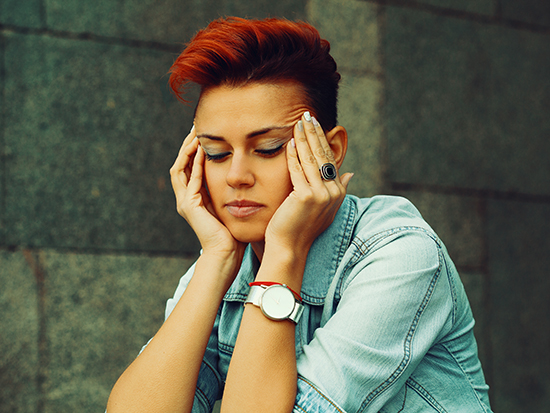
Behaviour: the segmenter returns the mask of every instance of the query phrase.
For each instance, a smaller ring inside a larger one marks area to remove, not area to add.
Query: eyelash
[[[273,149],[257,149],[256,152],[262,156],[267,157],[273,157],[280,153],[282,150],[285,144],[281,144],[281,145]],[[230,152],[226,152],[218,154],[213,154],[211,155],[205,152],[206,159],[209,161],[220,161],[222,160],[229,155],[230,155]]]

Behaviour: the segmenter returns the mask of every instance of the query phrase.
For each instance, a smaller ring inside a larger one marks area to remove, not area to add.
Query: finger
[[[317,160],[312,152],[304,126],[304,120],[302,119],[296,123],[294,130],[294,136],[299,163],[307,180],[310,184],[314,184],[318,185],[322,183],[320,178],[319,169],[319,165]]]
[[[335,159],[331,151],[323,131],[316,119],[307,111],[303,115],[302,119],[304,120],[304,127],[312,153],[317,161],[319,167],[327,162],[331,162]],[[324,140],[325,146],[323,143]]]
[[[354,175],[354,173],[344,173],[340,178],[342,185],[346,191],[349,184],[349,183]]]
[[[195,138],[196,134],[195,129],[195,125],[193,125],[190,131],[184,140],[181,147],[180,148],[178,155],[179,156],[189,143]]]
[[[176,177],[183,185],[187,185],[189,180],[193,163],[194,156],[197,150],[199,143],[197,138],[193,138],[190,142],[184,143],[170,171],[172,177]]]
[[[174,163],[174,166],[180,166],[179,164],[184,161],[183,157],[185,156],[186,151],[188,151],[190,146],[192,146],[196,137],[195,127],[193,124],[193,126],[189,133],[184,140],[179,150],[178,155]]]
[[[312,117],[312,123],[317,133],[321,147],[320,153],[323,155],[326,160],[326,162],[335,163],[335,159],[334,154],[327,139],[323,129],[315,117]]]
[[[293,137],[290,142],[287,144],[286,149],[288,169],[293,186],[296,191],[302,191],[305,189],[309,189],[309,184],[304,174],[302,166],[298,157],[295,140]]]
[[[198,146],[195,156],[187,187],[187,189],[191,194],[195,194],[200,192],[203,186],[203,180],[204,160],[205,158],[204,151],[201,146]]]

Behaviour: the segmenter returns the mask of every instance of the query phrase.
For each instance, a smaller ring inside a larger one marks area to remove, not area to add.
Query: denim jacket
[[[354,412],[468,412],[490,412],[488,390],[477,353],[477,347],[473,332],[474,319],[460,278],[443,244],[411,203],[400,197],[384,196],[362,199],[348,195],[330,227],[316,239],[308,255],[301,293],[306,308],[296,328],[297,394],[293,412]],[[205,354],[198,381],[193,412],[210,412],[216,400],[221,398],[243,311],[243,304],[259,266],[257,259],[249,246],[246,251],[240,271],[221,304]],[[173,298],[167,301],[166,319],[177,303],[194,272],[193,265],[182,278]]]

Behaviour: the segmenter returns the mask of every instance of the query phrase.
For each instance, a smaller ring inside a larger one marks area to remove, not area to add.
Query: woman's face
[[[250,243],[263,241],[266,228],[272,216],[293,189],[286,161],[286,146],[293,135],[293,127],[307,108],[304,103],[302,92],[296,85],[289,83],[279,84],[253,84],[235,88],[224,86],[215,87],[203,93],[197,108],[195,120],[196,134],[206,155],[204,174],[214,209],[218,217],[238,241]]]

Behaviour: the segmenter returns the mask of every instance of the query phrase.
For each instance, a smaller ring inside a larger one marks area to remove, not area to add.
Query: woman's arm
[[[253,305],[246,305],[243,315],[234,352],[231,360],[222,402],[222,412],[290,412],[294,404],[297,378],[295,351],[295,325],[291,320],[273,321],[264,316],[260,309]],[[289,254],[284,258],[282,251],[275,260],[266,255],[255,280],[276,281],[286,284],[295,291],[299,291],[305,265],[305,259]]]
[[[169,317],[148,345],[120,377],[112,390],[107,407],[108,413],[127,412],[137,413],[142,412],[190,412],[192,408],[198,375],[206,347],[209,339],[219,306],[226,291],[219,281],[218,275],[226,273],[228,269],[224,261],[216,257],[208,256],[203,253],[197,262],[194,274],[183,295]]]
[[[108,402],[108,412],[150,412],[191,412],[200,368],[218,310],[224,295],[236,276],[244,253],[244,244],[237,242],[213,214],[209,205],[209,199],[203,184],[204,153],[199,146],[193,128],[183,144],[179,154],[171,170],[172,183],[176,198],[178,211],[190,224],[200,241],[203,251],[196,264],[193,276],[183,295],[169,317],[145,349],[120,377],[113,389]]]
[[[265,248],[256,281],[277,282],[288,285],[293,291],[300,291],[308,252],[313,242],[332,222],[345,196],[347,186],[352,175],[347,174],[332,181],[322,181],[318,166],[328,162],[335,162],[328,142],[319,124],[304,116],[296,126],[294,132],[295,145],[289,144],[287,148],[287,158],[294,190],[274,215],[267,228]],[[229,369],[222,404],[222,412],[290,412],[294,405],[297,386],[297,376],[295,352],[295,324],[291,321],[273,321],[264,316],[259,308],[253,305],[246,305]]]

